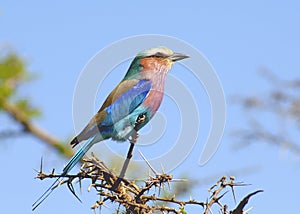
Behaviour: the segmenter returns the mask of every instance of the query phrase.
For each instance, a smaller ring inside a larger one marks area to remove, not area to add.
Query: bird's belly
[[[163,91],[161,90],[157,90],[151,89],[150,93],[149,94],[139,107],[137,108],[127,116],[114,124],[112,128],[112,139],[116,141],[122,142],[128,140],[134,129],[137,131],[147,124],[152,117],[154,116],[158,109],[162,101],[163,95]],[[136,124],[137,118],[142,114],[146,116],[146,118],[142,123],[138,124]]]
[[[112,138],[113,140],[122,142],[128,140],[128,138],[129,138],[136,127],[136,123],[137,119],[141,114],[145,114],[147,118],[150,118],[149,111],[145,107],[141,105],[132,112],[127,116],[114,124],[112,128]],[[149,120],[145,120],[144,124],[142,125],[144,126]],[[137,131],[139,128],[138,126]]]

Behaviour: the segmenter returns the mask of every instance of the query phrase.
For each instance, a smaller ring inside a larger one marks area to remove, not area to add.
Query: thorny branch
[[[234,181],[234,177],[230,177],[229,181],[225,175],[220,179],[209,189],[210,197],[204,202],[193,199],[185,200],[178,200],[175,196],[169,197],[164,197],[160,196],[160,190],[166,186],[169,186],[171,182],[176,181],[171,174],[161,173],[155,172],[153,176],[149,175],[147,179],[142,184],[138,184],[135,180],[130,180],[124,177],[120,177],[107,167],[104,162],[100,160],[92,154],[91,158],[84,159],[83,164],[78,174],[74,175],[66,175],[65,178],[58,186],[67,182],[68,187],[72,193],[76,195],[73,186],[73,180],[78,179],[81,187],[82,179],[90,179],[91,183],[88,188],[88,192],[93,188],[96,190],[100,197],[91,208],[96,211],[96,209],[106,206],[109,202],[119,205],[118,213],[131,213],[136,214],[160,212],[171,213],[186,213],[185,209],[187,205],[199,206],[204,208],[204,214],[212,213],[212,207],[216,205],[220,206],[220,209],[223,214],[235,213],[234,214],[242,213],[244,207],[251,196],[247,196],[248,198],[241,201],[237,208],[231,211],[228,210],[228,206],[226,204],[222,204],[221,200],[225,194],[223,190],[230,188],[234,196],[234,187],[248,185]],[[42,165],[37,178],[42,179],[49,178],[55,178],[60,177],[60,174],[54,174],[54,170],[49,174],[42,173]],[[115,184],[118,180],[120,181],[116,188]],[[242,212],[237,212],[238,207]]]

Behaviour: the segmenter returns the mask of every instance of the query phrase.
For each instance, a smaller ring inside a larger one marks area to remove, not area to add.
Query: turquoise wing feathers
[[[139,107],[148,95],[151,89],[152,84],[150,80],[142,79],[134,82],[130,88],[126,87],[117,87],[109,96],[106,100],[103,105],[95,116],[91,120],[81,133],[76,136],[70,143],[74,147],[79,143],[84,140],[86,140],[93,136],[97,134],[101,134],[103,139],[114,138],[114,134],[115,135],[119,134],[117,132],[122,130],[128,121],[129,119],[132,124],[133,120],[139,115],[136,116],[137,112],[133,113],[135,110],[140,111]],[[119,139],[121,142],[127,139]],[[125,85],[127,80],[126,79],[123,85]],[[111,104],[107,104],[110,100]],[[129,114],[132,117],[128,118]],[[117,95],[120,94],[120,96]],[[115,139],[118,140],[118,138]]]

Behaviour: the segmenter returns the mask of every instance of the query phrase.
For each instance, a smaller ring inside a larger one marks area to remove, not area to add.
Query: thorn
[[[164,168],[161,162],[162,173],[165,174]]]
[[[161,189],[161,182],[159,185],[159,190],[158,195],[160,195]]]
[[[229,191],[224,192],[221,196],[220,195],[217,199],[217,201],[218,201]]]
[[[236,200],[236,198],[233,186],[230,186],[232,191],[233,196],[235,204],[237,203]]]
[[[189,180],[187,179],[172,179],[171,182],[187,182]]]
[[[140,150],[138,150],[141,156],[146,163],[155,175],[158,175],[157,171],[153,168],[149,162],[145,157]]]
[[[81,178],[79,178],[79,182],[80,192],[82,195],[82,187]]]
[[[167,182],[169,190],[171,191],[170,180],[168,178]]]
[[[43,157],[41,157],[40,168],[40,173],[44,172],[43,171],[42,167],[43,163]]]
[[[253,207],[251,207],[249,208],[243,212],[245,213],[243,214],[247,214],[251,209],[252,211]]]
[[[71,180],[69,180],[67,184],[68,187],[71,192],[77,199],[78,200],[82,203],[81,199],[76,195],[74,188],[71,182],[73,181]]]

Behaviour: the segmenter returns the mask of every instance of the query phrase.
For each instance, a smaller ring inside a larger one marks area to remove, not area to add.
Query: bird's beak
[[[189,58],[189,56],[184,54],[178,53],[173,53],[173,54],[168,57],[168,58],[174,62],[177,61],[187,58]]]

